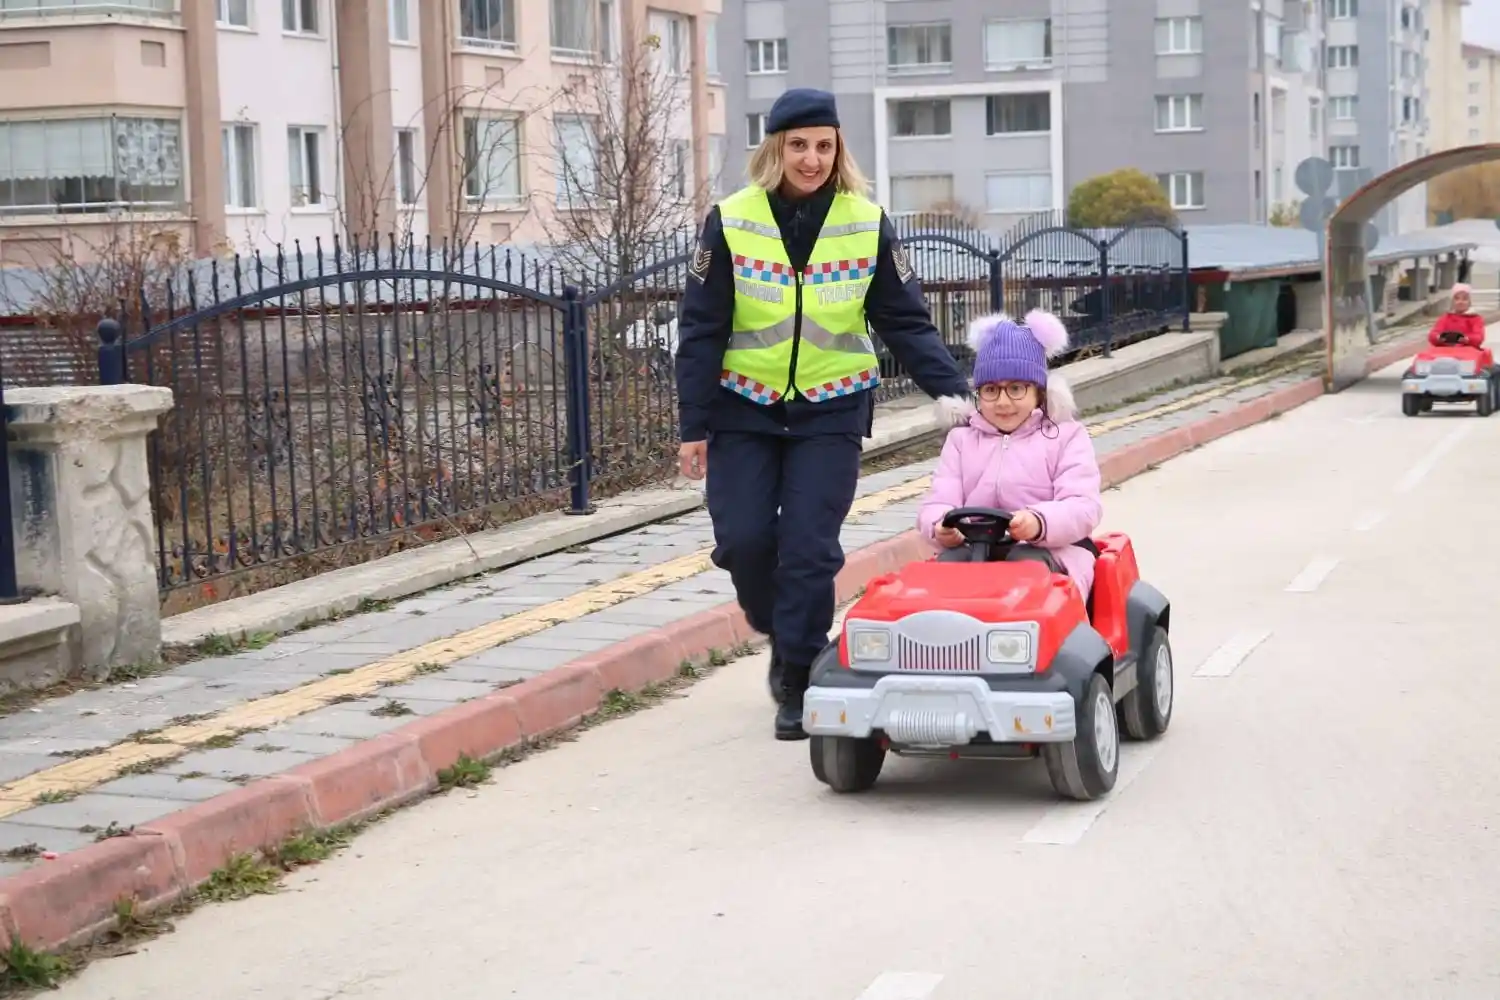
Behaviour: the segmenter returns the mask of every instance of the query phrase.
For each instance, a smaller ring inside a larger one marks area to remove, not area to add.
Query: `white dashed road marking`
[[[1065,802],[1051,808],[1022,838],[1023,843],[1044,845],[1069,846],[1077,844],[1098,818],[1146,768],[1154,758],[1160,747],[1154,745],[1133,753],[1134,748],[1123,748],[1115,786],[1108,795],[1090,802]]]
[[[1360,532],[1368,532],[1378,526],[1386,518],[1386,512],[1382,511],[1371,511],[1366,513],[1356,520],[1353,526],[1354,530]]]
[[[1263,643],[1273,634],[1268,630],[1242,632],[1232,637],[1211,654],[1194,673],[1194,677],[1228,677]]]
[[[1424,458],[1411,468],[1394,489],[1399,493],[1407,493],[1416,488],[1436,467],[1447,454],[1472,432],[1475,424],[1465,421],[1441,439]]]
[[[1337,566],[1341,560],[1337,557],[1321,556],[1311,561],[1285,588],[1288,593],[1310,593],[1317,590]]]
[[[886,972],[877,977],[855,1000],[929,1000],[944,977],[939,974],[915,972]]]

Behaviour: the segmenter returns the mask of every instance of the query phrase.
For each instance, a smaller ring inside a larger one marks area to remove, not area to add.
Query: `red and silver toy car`
[[[1409,418],[1431,410],[1434,403],[1475,403],[1477,416],[1487,417],[1500,407],[1500,373],[1496,372],[1491,351],[1486,347],[1475,348],[1466,344],[1461,331],[1446,331],[1438,334],[1439,345],[1427,347],[1415,356],[1402,378],[1402,411]]]
[[[1130,538],[1111,532],[1092,540],[1097,556],[1095,583],[1086,602],[1071,579],[1044,561],[1002,561],[1010,545],[1008,512],[981,507],[950,510],[942,524],[960,529],[974,558],[969,562],[922,560],[873,580],[846,616],[841,635],[815,662],[803,715],[814,775],[839,793],[865,791],[876,783],[886,755],[1042,759],[1059,795],[1086,801],[1110,792],[1119,773],[1121,727],[1132,738],[1151,741],[1167,730],[1173,712],[1173,663],[1168,636],[1170,606],[1160,591],[1140,579]]]

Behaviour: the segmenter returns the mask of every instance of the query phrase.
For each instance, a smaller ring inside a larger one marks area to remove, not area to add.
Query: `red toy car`
[[[1466,345],[1461,331],[1446,331],[1438,334],[1439,345],[1426,348],[1416,355],[1402,378],[1402,411],[1408,417],[1430,411],[1434,402],[1447,403],[1475,402],[1478,417],[1487,417],[1500,407],[1500,378],[1495,370],[1492,353],[1487,347],[1476,348]]]
[[[973,555],[972,561],[922,560],[874,580],[847,614],[841,635],[815,662],[803,709],[814,775],[837,792],[864,792],[876,783],[888,750],[899,755],[1028,759],[1040,756],[1059,795],[1089,801],[1110,792],[1118,776],[1120,725],[1133,739],[1152,740],[1167,730],[1173,710],[1173,667],[1168,635],[1170,608],[1166,597],[1139,577],[1133,546],[1125,534],[1107,533],[1092,541],[1098,553],[1093,591],[1086,603],[1071,580],[1043,561],[998,562],[1015,543],[1008,535],[1010,512],[974,507],[951,510],[941,523],[959,529]]]

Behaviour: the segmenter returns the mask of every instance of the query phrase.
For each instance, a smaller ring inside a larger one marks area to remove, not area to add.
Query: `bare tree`
[[[607,279],[623,276],[661,258],[683,233],[692,229],[698,196],[708,183],[694,180],[690,86],[685,67],[672,64],[680,55],[666,49],[657,34],[636,39],[627,34],[618,59],[586,66],[554,108],[549,158],[556,185],[556,205],[546,225],[555,253],[571,270]]]

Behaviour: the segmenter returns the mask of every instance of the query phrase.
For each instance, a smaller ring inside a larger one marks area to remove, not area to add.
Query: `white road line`
[[[1468,421],[1454,429],[1437,443],[1426,456],[1409,470],[1395,488],[1397,493],[1407,493],[1414,489],[1435,469],[1439,462],[1473,430],[1474,425]]]
[[[1380,524],[1386,518],[1386,512],[1382,511],[1371,511],[1366,513],[1354,522],[1353,530],[1360,532],[1366,532],[1372,530]]]
[[[915,972],[885,972],[878,976],[855,1000],[929,1000],[944,977],[939,974]]]
[[[1321,556],[1312,560],[1286,587],[1285,591],[1291,593],[1310,593],[1316,591],[1341,561],[1338,557]]]
[[[1263,643],[1273,634],[1268,630],[1241,632],[1232,637],[1212,653],[1199,667],[1194,673],[1194,677],[1228,677]]]
[[[1069,846],[1077,844],[1084,836],[1109,804],[1117,800],[1126,787],[1142,773],[1155,757],[1159,747],[1154,745],[1136,754],[1127,750],[1122,755],[1115,786],[1108,795],[1087,803],[1065,802],[1051,808],[1022,838],[1023,843],[1044,845]]]

